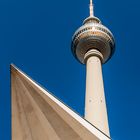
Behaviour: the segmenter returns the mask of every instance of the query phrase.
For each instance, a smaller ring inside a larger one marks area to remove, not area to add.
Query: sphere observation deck
[[[74,34],[72,38],[72,41],[71,46],[72,52],[76,59],[82,63],[83,64],[85,64],[85,60],[84,58],[86,53],[91,50],[94,49],[98,50],[102,55],[103,57],[102,63],[104,63],[108,61],[110,59],[114,52],[115,48],[115,43],[113,35],[110,30],[103,25],[102,25],[100,20],[98,18],[94,17],[88,17],[88,18],[84,20],[83,24]]]

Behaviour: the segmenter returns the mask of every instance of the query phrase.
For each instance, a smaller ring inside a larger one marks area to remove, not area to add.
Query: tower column
[[[92,49],[85,54],[86,72],[86,91],[85,108],[85,119],[95,126],[107,135],[110,136],[109,130],[107,113],[105,97],[104,92],[104,88],[102,74],[102,63],[103,57],[101,53],[97,50],[96,49]]]

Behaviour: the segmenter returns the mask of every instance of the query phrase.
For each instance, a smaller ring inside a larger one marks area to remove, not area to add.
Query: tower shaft
[[[89,51],[88,54],[84,55],[87,57],[86,62],[86,91],[85,108],[85,119],[95,126],[100,130],[106,134],[106,135],[110,136],[109,130],[107,113],[105,97],[104,92],[104,88],[102,75],[102,71],[101,60],[102,54],[96,50],[91,50],[93,51]]]

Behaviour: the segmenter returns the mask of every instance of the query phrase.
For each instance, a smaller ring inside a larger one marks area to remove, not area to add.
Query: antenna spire
[[[90,9],[90,17],[93,17],[94,15],[94,9],[93,2],[94,1],[90,0],[89,11]]]

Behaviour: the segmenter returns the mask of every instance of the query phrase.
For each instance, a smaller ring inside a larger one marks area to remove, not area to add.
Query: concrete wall
[[[70,109],[49,93],[37,84],[22,72],[12,65],[11,68],[11,84],[12,106],[12,140],[100,140],[108,140],[111,138],[109,138],[96,128],[78,115]]]

